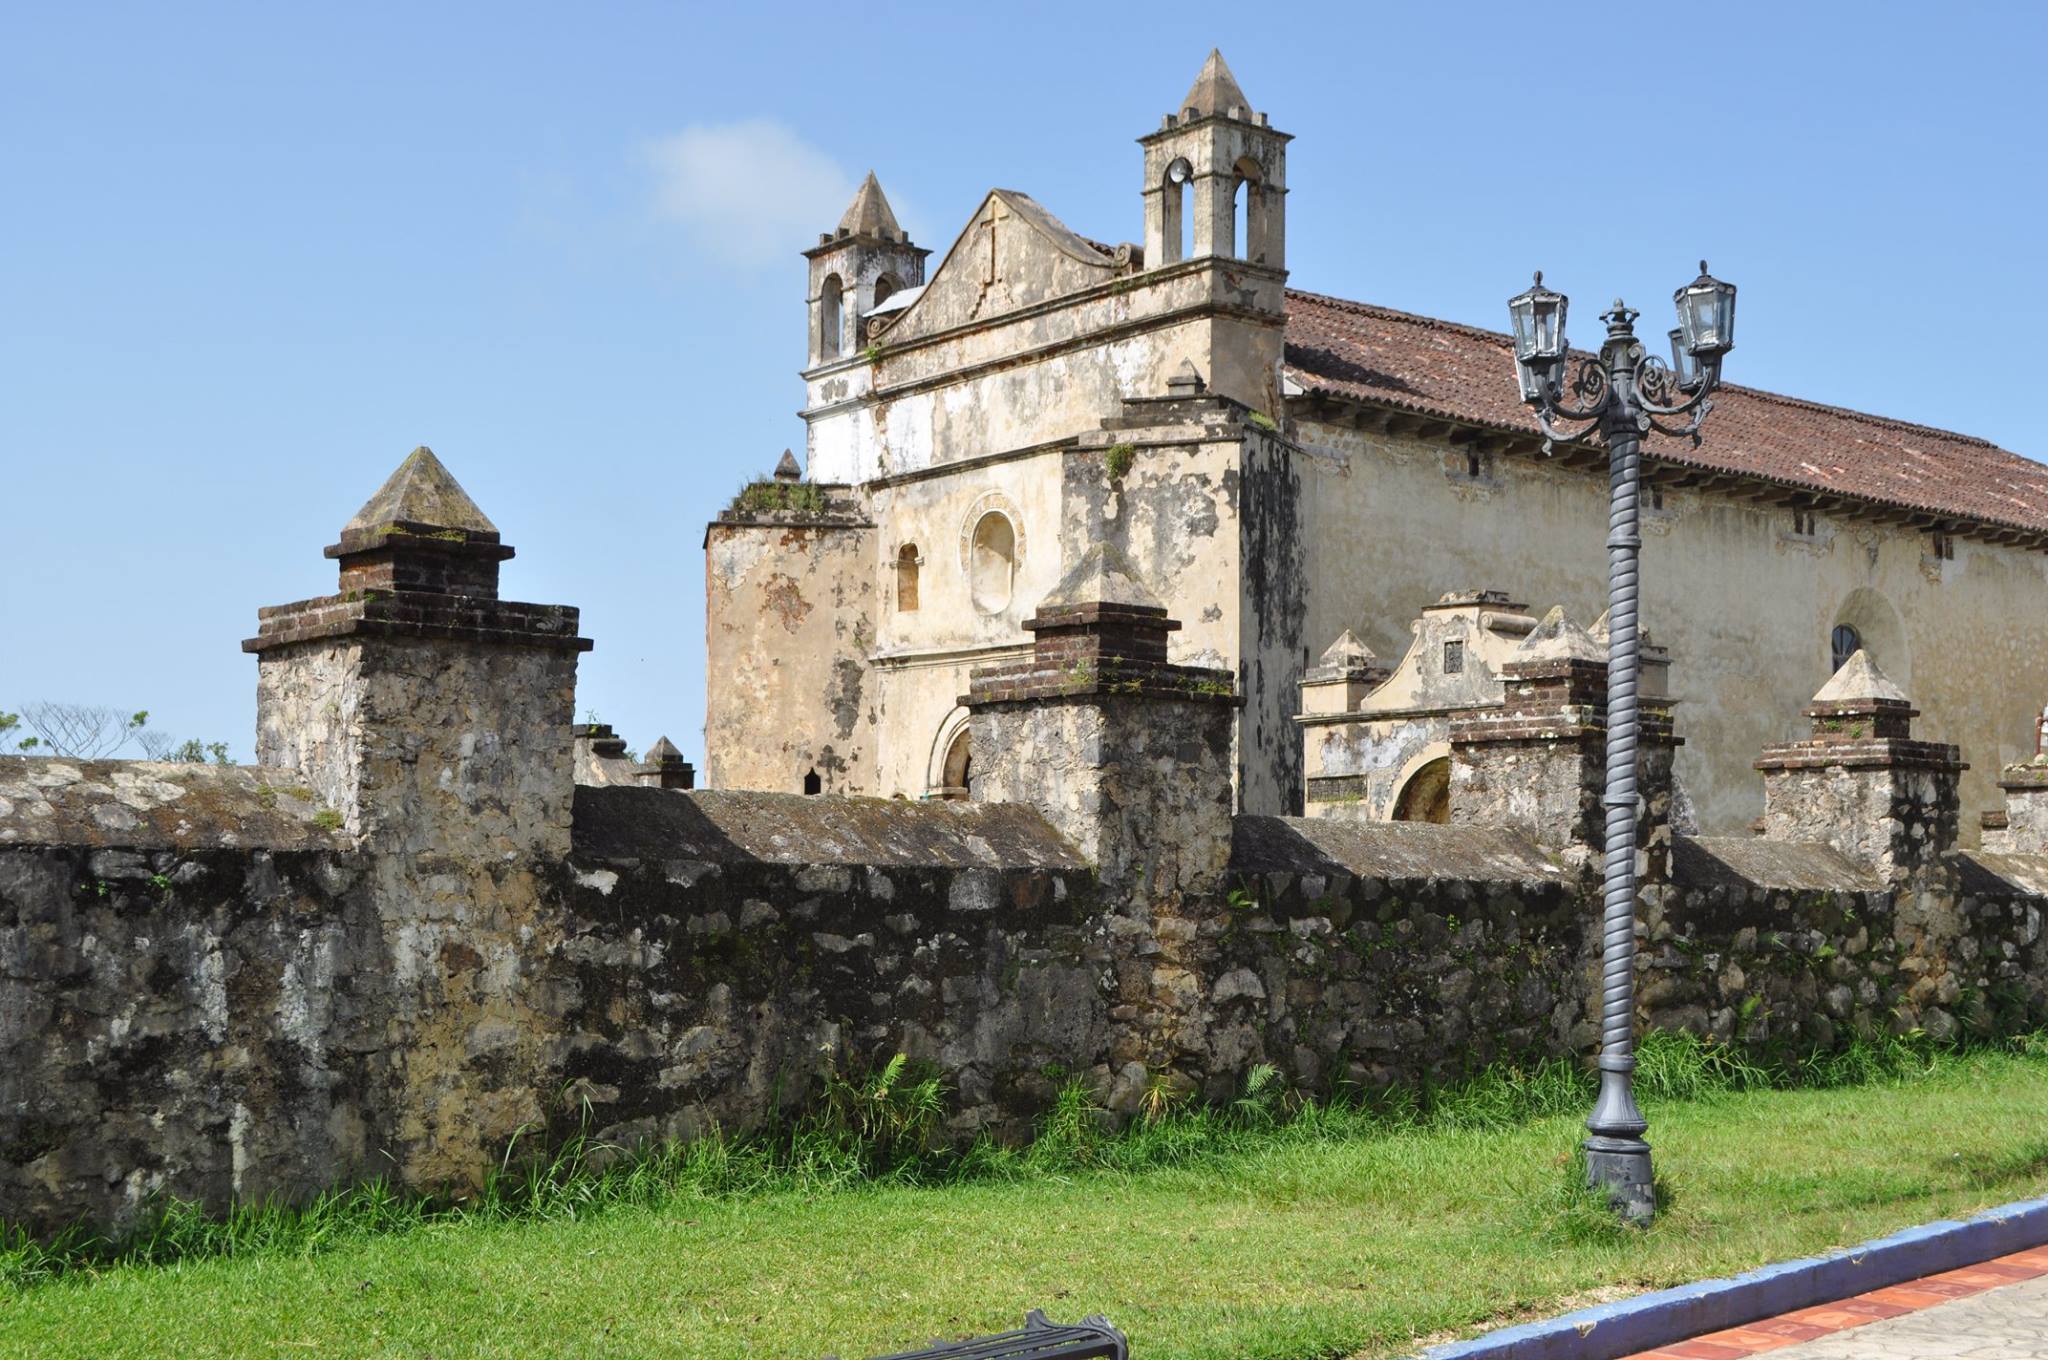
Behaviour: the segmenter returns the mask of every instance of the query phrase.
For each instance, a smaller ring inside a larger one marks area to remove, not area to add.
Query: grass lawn
[[[1130,1334],[1137,1358],[1398,1356],[1426,1338],[1811,1253],[2048,1190],[2048,1057],[1987,1053],[1939,1059],[1926,1077],[1832,1090],[1764,1090],[1644,1103],[1671,1205],[1649,1233],[1605,1231],[1568,1192],[1568,1152],[1581,1134],[1575,1117],[1547,1117],[1489,1131],[1429,1128],[1307,1137],[1281,1130],[1189,1164],[1142,1171],[1035,1172],[921,1188],[902,1185],[728,1196],[689,1195],[560,1221],[434,1223],[399,1233],[360,1233],[326,1249],[80,1271],[0,1295],[0,1355],[40,1357],[435,1357],[862,1356],[1017,1325],[1026,1307],[1043,1306],[1059,1321],[1103,1311]]]

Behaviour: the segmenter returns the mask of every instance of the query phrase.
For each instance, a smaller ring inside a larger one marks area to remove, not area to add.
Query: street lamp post
[[[1564,330],[1568,299],[1543,287],[1540,271],[1532,287],[1509,301],[1522,399],[1536,411],[1549,453],[1553,442],[1598,433],[1609,454],[1610,505],[1607,537],[1609,616],[1607,724],[1604,787],[1602,1010],[1599,1090],[1585,1145],[1590,1181],[1627,1220],[1646,1224],[1655,1212],[1648,1126],[1633,1097],[1635,920],[1637,893],[1637,752],[1639,737],[1639,505],[1641,438],[1652,429],[1694,440],[1713,403],[1707,397],[1719,384],[1721,359],[1731,348],[1736,288],[1710,277],[1702,260],[1700,277],[1674,294],[1681,325],[1670,332],[1672,363],[1647,355],[1632,328],[1638,313],[1617,300],[1602,317],[1609,330],[1598,356],[1580,358],[1566,397],[1566,369],[1570,356]],[[1559,426],[1583,421],[1574,433]],[[1665,423],[1690,416],[1683,426]]]

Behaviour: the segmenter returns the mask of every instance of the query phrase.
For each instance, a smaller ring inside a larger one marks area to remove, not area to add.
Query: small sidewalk
[[[1734,1360],[1769,1352],[1776,1360],[2048,1360],[2048,1246],[2042,1246],[1866,1293],[1639,1352],[1625,1360]]]

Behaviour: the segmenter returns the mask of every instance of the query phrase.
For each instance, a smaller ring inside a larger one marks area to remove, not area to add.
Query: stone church
[[[1288,142],[1213,52],[1184,98],[1140,139],[1136,240],[1112,245],[1077,233],[1022,191],[989,190],[940,256],[908,239],[871,174],[838,225],[810,249],[805,464],[790,457],[707,527],[707,781],[712,787],[933,798],[962,796],[976,764],[964,706],[969,671],[1027,655],[1036,608],[1092,545],[1104,544],[1175,621],[1170,660],[1236,675],[1235,783],[1241,811],[1429,819],[1443,815],[1443,715],[1499,695],[1497,668],[1539,631],[1572,647],[1597,646],[1604,600],[1605,457],[1598,448],[1561,446],[1549,457],[1519,396],[1506,335],[1289,287],[1286,254]],[[1694,827],[1739,832],[1761,811],[1754,753],[1803,730],[1802,706],[1860,648],[1924,708],[1923,732],[1974,754],[1961,790],[1965,813],[1997,807],[1996,767],[2033,753],[2048,610],[2048,469],[1982,440],[1749,388],[1722,388],[1701,447],[1653,435],[1646,450],[1644,617],[1680,737],[1676,779]]]

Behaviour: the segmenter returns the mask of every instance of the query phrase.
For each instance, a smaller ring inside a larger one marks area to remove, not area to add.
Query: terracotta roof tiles
[[[1980,439],[1733,385],[1718,390],[1701,447],[1652,433],[1645,450],[1658,463],[1743,476],[1894,507],[2048,534],[2048,467]],[[1526,434],[1540,434],[1533,416],[1520,401],[1508,335],[1322,295],[1289,289],[1285,358],[1290,375],[1305,391]]]

